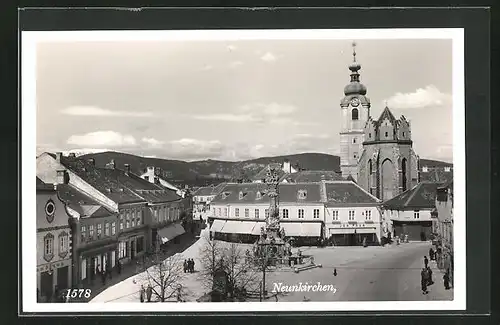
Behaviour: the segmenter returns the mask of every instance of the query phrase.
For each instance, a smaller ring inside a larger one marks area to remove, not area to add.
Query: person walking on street
[[[445,290],[449,290],[450,288],[450,283],[449,270],[447,270],[443,276],[443,279]]]
[[[142,303],[144,302],[145,292],[144,285],[141,285],[140,294],[140,302]]]
[[[194,259],[191,259],[191,272],[194,273],[195,267],[195,263]]]
[[[428,286],[432,285],[433,283],[434,285],[434,282],[432,278],[432,273],[433,273],[431,268],[429,267],[427,267],[428,281]]]
[[[185,259],[183,265],[184,273],[188,272],[187,271],[188,267],[188,261],[186,260]]]
[[[424,265],[427,270],[428,266],[429,261],[427,257],[428,256],[424,256]]]
[[[432,247],[429,249],[429,257],[431,261],[435,259],[434,256],[434,251]]]
[[[428,294],[427,285],[427,273],[425,268],[423,268],[421,272],[421,285],[422,293],[424,294]]]
[[[119,259],[117,262],[117,268],[118,274],[121,274],[121,266],[122,268],[121,263]]]
[[[147,302],[151,302],[152,292],[152,288],[150,284],[149,284],[146,290]]]

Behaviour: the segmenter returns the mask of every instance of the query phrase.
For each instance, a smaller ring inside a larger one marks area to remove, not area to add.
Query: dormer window
[[[446,172],[450,172],[451,170],[451,168],[449,167],[445,167],[444,170]]]
[[[428,172],[428,167],[423,167],[422,170],[422,172]]]
[[[224,199],[228,197],[230,194],[229,192],[223,192],[222,195],[223,200]]]
[[[241,191],[239,193],[239,200],[241,200],[245,197],[246,193]]]
[[[256,194],[256,199],[258,200],[262,198],[262,195],[260,191],[259,190]]]
[[[299,190],[298,193],[298,198],[301,199],[306,199],[307,195],[307,191],[305,190]]]

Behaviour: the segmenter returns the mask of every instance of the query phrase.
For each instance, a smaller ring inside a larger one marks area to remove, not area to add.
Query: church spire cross
[[[354,40],[352,43],[353,51],[353,62],[356,62],[356,48],[357,44]]]

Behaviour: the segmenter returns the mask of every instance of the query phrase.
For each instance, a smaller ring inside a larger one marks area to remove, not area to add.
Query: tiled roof
[[[265,180],[265,179],[267,175],[269,165],[259,171],[256,175],[252,177],[252,180],[257,181],[261,180],[261,181]],[[281,164],[277,163],[273,164],[279,167],[275,170],[278,172],[278,177],[282,177],[285,176],[285,173],[281,167]]]
[[[39,190],[54,190],[54,186],[53,186],[42,181],[40,178],[36,177],[36,189]]]
[[[118,203],[126,203],[146,201],[154,203],[174,201],[181,198],[171,191],[167,190],[160,186],[149,182],[136,175],[114,168],[98,168],[89,162],[82,159],[62,156],[61,163],[92,186],[112,200]]]
[[[377,198],[371,195],[353,182],[347,181],[339,181],[335,182],[323,182],[325,189],[326,200],[327,206],[348,206],[365,205],[370,204],[377,205],[381,202]]]
[[[224,188],[227,183],[221,183],[214,187],[214,186],[201,187],[196,190],[192,195],[193,196],[207,196],[216,195]]]
[[[370,204],[377,205],[379,201],[358,186],[352,182],[340,181],[325,181],[321,182],[297,183],[280,183],[278,188],[279,190],[279,203],[325,203],[330,206],[351,205],[363,205]],[[226,204],[261,203],[268,204],[269,198],[265,193],[267,189],[266,183],[244,183],[240,184],[230,183],[225,186],[221,193],[216,196],[211,204]],[[257,193],[261,193],[259,200]]]
[[[447,182],[453,181],[453,168],[449,171],[445,171],[444,168],[440,168],[437,167],[433,168],[429,168],[427,172],[420,171],[420,181],[423,182],[446,183]]]
[[[410,209],[416,209],[427,208],[431,209],[435,207],[435,203],[436,193],[438,187],[444,185],[441,183],[421,182],[412,188],[388,200],[383,203],[383,207],[387,209],[401,210]]]
[[[96,201],[73,186],[69,184],[58,184],[57,187],[57,192],[60,199],[68,206],[72,209],[76,211],[83,217],[93,217],[108,216],[113,214],[105,208]]]
[[[285,179],[288,183],[294,183],[319,182],[323,180],[328,181],[333,181],[342,180],[342,174],[334,171],[299,171],[299,172],[288,174],[283,177],[282,180]]]

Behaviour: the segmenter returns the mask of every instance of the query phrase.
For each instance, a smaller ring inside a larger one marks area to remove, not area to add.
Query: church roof
[[[290,183],[318,182],[323,180],[328,181],[342,180],[342,176],[341,173],[333,171],[311,171],[307,170],[305,171],[301,171],[294,173],[288,174],[283,177],[281,181],[285,180]]]
[[[443,183],[421,182],[412,188],[384,202],[383,202],[382,206],[386,209],[391,210],[402,210],[425,209],[433,209],[435,206],[435,201],[437,190],[437,188],[443,185]]]
[[[377,120],[379,124],[386,119],[387,119],[393,124],[395,124],[397,120],[393,114],[387,106],[386,106],[382,112],[378,120]]]

